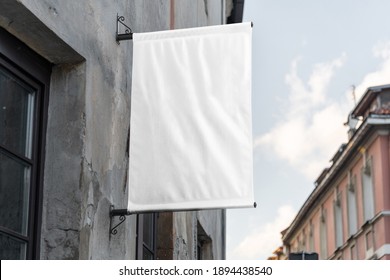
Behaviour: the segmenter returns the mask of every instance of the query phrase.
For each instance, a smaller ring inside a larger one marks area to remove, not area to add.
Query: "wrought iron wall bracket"
[[[126,209],[114,209],[114,207],[115,206],[111,205],[110,212],[110,235],[116,235],[118,226],[119,226],[126,220],[126,216],[131,215],[131,213]],[[119,223],[117,223],[114,227],[113,225],[113,221],[115,216],[119,216]]]
[[[123,40],[132,40],[133,38],[133,33],[130,27],[124,23],[125,19],[125,17],[123,16],[119,16],[117,13],[117,21],[116,36],[116,40],[118,43]],[[124,33],[119,33],[121,28],[120,28],[122,25],[122,29],[125,29]]]

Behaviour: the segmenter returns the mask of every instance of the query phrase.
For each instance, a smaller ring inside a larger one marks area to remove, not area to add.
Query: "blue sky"
[[[341,144],[347,141],[347,127],[343,126],[354,104],[352,85],[356,87],[355,93],[357,101],[367,87],[385,84],[390,84],[390,18],[387,13],[390,9],[390,1],[384,0],[245,0],[244,13],[244,21],[253,21],[253,86],[252,93],[254,158],[254,181],[255,195],[258,206],[256,209],[236,209],[228,210],[227,219],[227,259],[266,259],[277,246],[281,245],[280,232],[287,227],[312,190],[316,179],[324,168],[329,166],[329,162]]]

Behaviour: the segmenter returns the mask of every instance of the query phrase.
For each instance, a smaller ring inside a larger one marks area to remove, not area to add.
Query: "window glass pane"
[[[33,88],[27,85],[8,71],[0,66],[0,144],[8,148],[12,151],[31,158],[32,132],[33,115],[35,92]]]
[[[354,191],[348,191],[348,212],[349,234],[352,235],[356,233],[357,231],[357,206],[356,195]]]
[[[327,232],[326,217],[324,213],[323,215],[325,216],[321,219],[320,224],[320,251],[321,259],[327,259],[327,253],[328,255],[327,246]]]
[[[28,208],[28,204],[30,181],[30,167],[29,167],[21,161],[6,154],[0,150],[0,226],[7,228],[27,236]]]
[[[152,249],[154,244],[153,240],[154,226],[154,214],[152,213],[148,214],[144,214],[144,220],[143,237],[143,241],[148,247]]]
[[[390,92],[384,92],[382,93],[381,94],[381,105],[382,109],[385,109],[390,110]],[[388,113],[388,111],[387,111],[383,113]]]
[[[372,248],[373,246],[373,242],[372,233],[370,230],[367,234],[366,232],[366,250],[368,250]]]
[[[335,209],[336,230],[336,246],[338,247],[342,245],[343,243],[343,227],[342,214],[342,210],[340,206],[336,206]]]
[[[371,175],[363,174],[363,182],[362,180],[363,186],[363,196],[364,216],[365,220],[369,220],[374,217],[374,199],[373,188],[372,179]]]
[[[25,242],[18,240],[0,232],[0,259],[3,260],[10,260],[25,259],[26,257],[26,247],[27,247]]]
[[[151,260],[155,259],[153,257],[153,255],[148,249],[144,248],[143,249],[143,260]]]
[[[356,245],[352,245],[350,249],[351,253],[350,252],[351,256],[351,260],[356,260],[357,258],[357,252]]]

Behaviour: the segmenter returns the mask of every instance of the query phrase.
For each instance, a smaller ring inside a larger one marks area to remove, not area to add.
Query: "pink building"
[[[373,259],[390,260],[390,85],[369,87],[348,118],[348,123],[350,127],[348,143],[342,145],[332,159],[332,165],[323,171],[315,183],[315,188],[306,201],[289,227],[282,234],[283,243],[287,254],[295,252],[317,252],[320,259]]]

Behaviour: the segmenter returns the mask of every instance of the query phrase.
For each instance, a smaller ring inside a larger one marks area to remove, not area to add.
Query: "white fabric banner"
[[[167,211],[244,207],[253,207],[253,160],[251,98],[251,48],[252,32],[251,23],[236,24],[136,34],[133,35],[133,65],[131,106],[128,211],[132,212]]]

